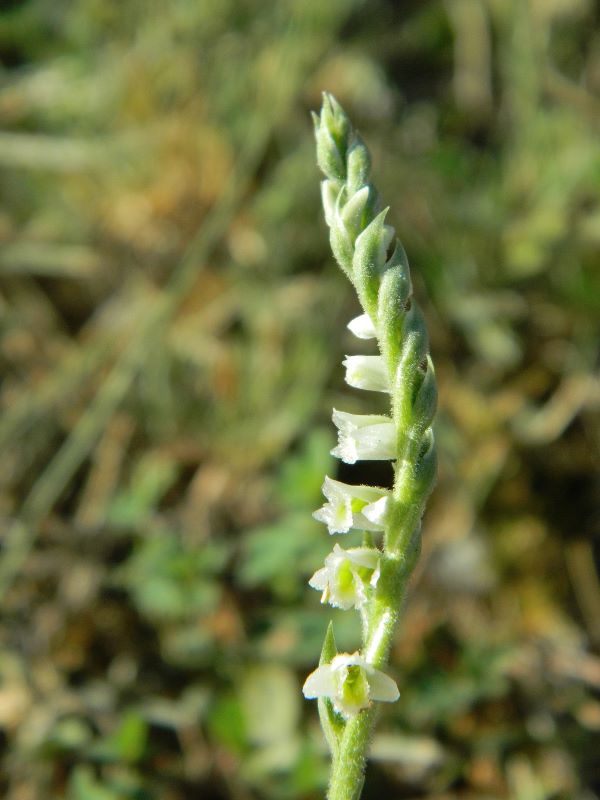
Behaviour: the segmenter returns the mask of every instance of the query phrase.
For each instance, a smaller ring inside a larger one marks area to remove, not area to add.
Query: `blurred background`
[[[323,607],[306,582],[333,542],[312,518],[325,472],[349,481],[386,482],[390,475],[374,465],[342,470],[327,453],[333,444],[331,407],[372,413],[374,399],[344,386],[340,362],[345,353],[361,351],[344,326],[359,311],[353,291],[333,262],[322,216],[310,116],[325,89],[339,97],[373,151],[374,175],[412,264],[416,295],[428,321],[441,394],[437,430],[441,473],[425,519],[423,553],[413,580],[390,668],[402,691],[400,703],[381,711],[364,798],[588,800],[600,797],[600,584],[597,572],[600,520],[598,339],[600,312],[600,7],[592,0],[177,0],[4,1],[0,23],[0,449],[0,601],[0,795],[8,800],[306,800],[323,797],[328,762],[313,703],[302,701],[302,679],[315,667],[327,622],[333,616],[340,650],[358,646],[356,619]]]

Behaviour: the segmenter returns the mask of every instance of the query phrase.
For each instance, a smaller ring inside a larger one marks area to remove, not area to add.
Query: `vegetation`
[[[323,473],[345,482],[389,486],[388,467],[336,464],[332,458],[331,407],[373,414],[373,403],[344,385],[339,363],[352,344],[339,333],[360,310],[349,284],[333,266],[321,213],[310,111],[319,107],[323,89],[336,95],[371,148],[377,183],[412,265],[414,292],[428,322],[440,395],[436,434],[440,476],[423,523],[423,548],[388,669],[402,697],[382,707],[363,796],[375,798],[592,798],[600,793],[596,750],[600,718],[600,584],[598,579],[600,230],[600,86],[599,11],[590,0],[287,0],[176,0],[172,3],[28,0],[3,4],[0,32],[0,367],[0,494],[2,626],[0,633],[0,795],[8,800],[189,800],[307,800],[324,796],[328,760],[313,705],[302,702],[301,687],[321,647],[329,617],[306,582],[332,545],[310,513],[320,504]],[[350,614],[332,613],[339,651],[357,650],[360,632]]]

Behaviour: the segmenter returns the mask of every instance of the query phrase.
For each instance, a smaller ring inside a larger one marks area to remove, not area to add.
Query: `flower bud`
[[[381,356],[347,356],[343,363],[346,368],[346,373],[345,380],[352,387],[371,391],[386,392],[390,391],[388,375],[385,364]]]

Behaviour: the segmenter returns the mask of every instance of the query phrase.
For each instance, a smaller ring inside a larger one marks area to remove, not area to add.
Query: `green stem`
[[[334,759],[332,764],[330,784],[327,796],[328,800],[356,800],[360,797],[364,781],[364,774],[368,745],[373,727],[375,716],[374,708],[363,711],[347,722],[337,755]]]
[[[381,575],[371,605],[368,627],[368,636],[364,652],[367,661],[379,670],[387,663],[407,582],[416,559],[411,551],[411,543],[414,537],[407,532],[406,536],[398,536],[407,543],[404,553],[383,554],[382,559]],[[372,707],[363,711],[347,722],[336,753],[333,758],[328,796],[328,800],[358,800],[361,794],[369,745],[375,720],[375,711]]]

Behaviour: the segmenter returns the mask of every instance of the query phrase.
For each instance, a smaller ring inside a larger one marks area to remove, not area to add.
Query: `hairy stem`
[[[364,650],[367,660],[377,668],[382,668],[386,665],[400,614],[400,610],[407,583],[416,559],[409,551],[413,530],[400,537],[410,543],[405,552],[384,556],[381,577],[371,605],[367,636]],[[364,782],[364,775],[369,746],[375,721],[375,711],[372,707],[361,712],[347,723],[333,759],[327,800],[359,800]]]

